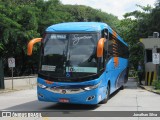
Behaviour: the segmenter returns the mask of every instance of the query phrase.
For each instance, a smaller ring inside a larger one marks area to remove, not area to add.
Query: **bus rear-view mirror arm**
[[[97,49],[97,57],[99,58],[103,57],[103,54],[104,50],[103,52],[104,48],[104,43],[106,39],[105,38],[101,38],[98,42]]]
[[[37,38],[30,40],[30,42],[28,43],[27,54],[27,55],[31,56],[32,54],[33,47],[35,43],[41,42],[42,38]]]

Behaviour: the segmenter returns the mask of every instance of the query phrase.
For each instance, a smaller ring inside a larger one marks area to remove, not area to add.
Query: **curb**
[[[139,86],[139,87],[146,90],[150,92],[152,92],[156,94],[159,94],[160,96],[160,91],[158,91],[154,89],[151,87],[149,88],[148,86],[148,88],[144,86],[140,85]]]
[[[37,75],[31,75],[29,76],[25,76],[13,77],[14,80],[19,79],[23,79],[28,78],[26,79],[31,78],[37,78]],[[12,80],[12,77],[4,77],[4,80]]]
[[[24,90],[33,89],[37,86],[35,85],[33,86],[26,86],[19,88],[15,89],[15,87],[12,91],[12,89],[0,89],[0,94],[12,92]]]
[[[0,94],[12,92],[18,91],[20,90],[15,89],[11,90],[13,89],[3,89],[5,90],[0,90]]]

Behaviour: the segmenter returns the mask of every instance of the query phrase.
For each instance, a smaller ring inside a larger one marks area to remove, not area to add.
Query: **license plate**
[[[63,98],[62,98],[58,100],[60,101],[58,102],[65,103],[69,103],[69,99]]]

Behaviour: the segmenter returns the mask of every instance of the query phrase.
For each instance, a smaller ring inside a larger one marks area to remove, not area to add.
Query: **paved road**
[[[74,110],[74,111],[78,110],[97,111],[160,111],[160,95],[158,95],[154,93],[149,92],[138,87],[137,88],[137,84],[134,79],[129,79],[128,83],[126,85],[124,90],[120,90],[113,94],[107,104],[100,104],[96,106],[77,105],[73,105],[67,104],[68,105],[62,104],[58,104],[46,102],[41,102],[37,101],[36,88],[32,89],[19,91],[7,93],[4,93],[0,94],[0,110],[19,110],[17,111],[42,110],[46,111],[55,110],[62,111],[66,110],[66,111],[70,110]],[[141,118],[133,117],[135,118],[130,118],[129,120],[149,120],[152,118]],[[122,119],[124,120],[128,120],[127,118]],[[156,119],[160,119],[160,118],[154,118],[154,120]],[[104,119],[102,118],[95,118],[98,119]],[[116,118],[114,119],[118,119],[120,118]],[[68,119],[70,118],[65,118]]]

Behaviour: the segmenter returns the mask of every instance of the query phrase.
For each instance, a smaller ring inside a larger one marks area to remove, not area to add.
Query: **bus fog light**
[[[96,97],[94,96],[89,96],[86,101],[90,101],[94,99]]]
[[[38,93],[39,98],[40,97],[44,97],[42,94]]]

